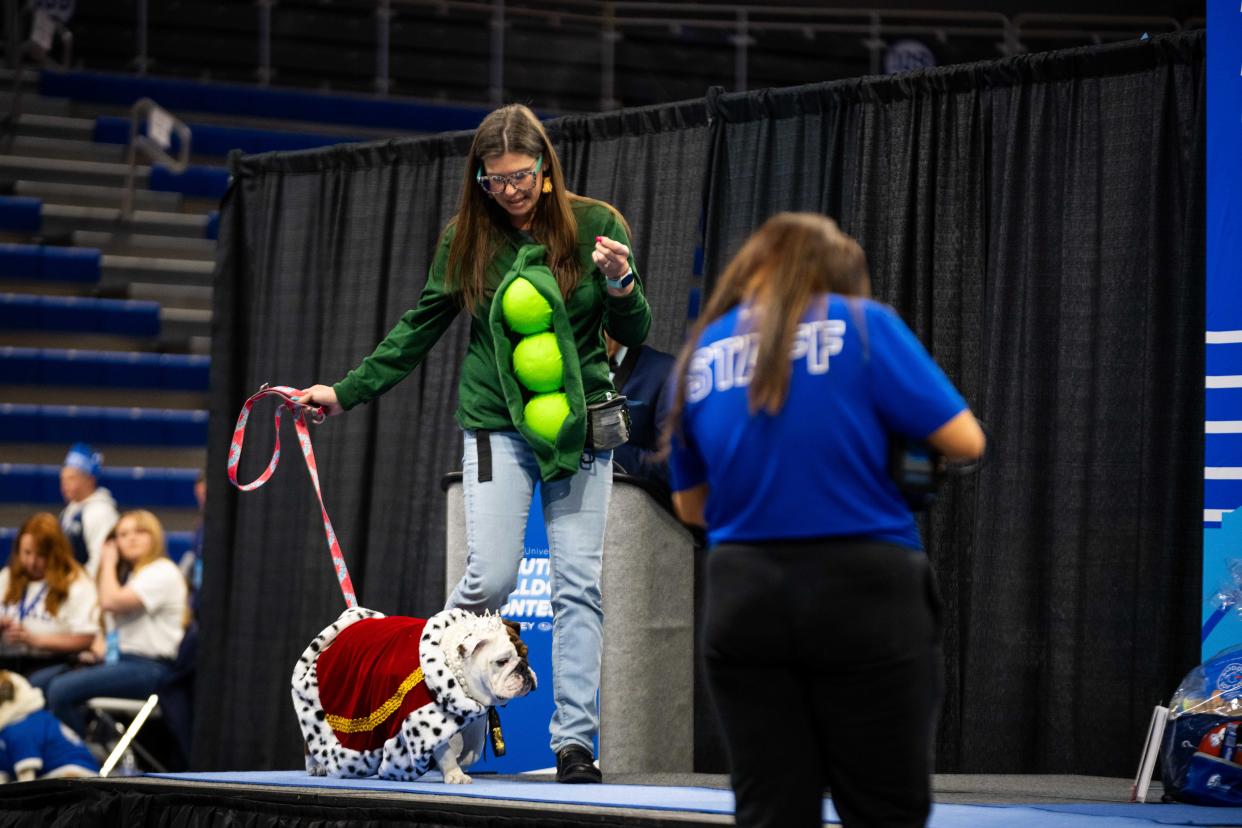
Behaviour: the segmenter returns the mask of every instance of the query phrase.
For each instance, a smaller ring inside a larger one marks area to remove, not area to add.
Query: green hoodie
[[[597,236],[606,236],[630,246],[630,241],[616,213],[601,203],[574,200],[571,205],[578,223],[578,255],[583,277],[564,303],[579,361],[584,397],[588,404],[604,400],[614,389],[610,380],[602,329],[626,347],[636,347],[644,341],[650,326],[650,310],[639,278],[629,296],[613,297],[607,293],[604,279],[591,258]],[[345,410],[378,397],[416,368],[461,310],[457,296],[445,290],[445,272],[449,246],[453,236],[452,226],[443,235],[419,301],[413,309],[407,311],[371,355],[332,387]],[[458,387],[459,403],[455,419],[465,429],[512,430],[516,428],[505,397],[496,360],[496,349],[489,318],[495,291],[513,267],[520,247],[530,240],[514,230],[507,235],[487,274],[487,294],[471,317],[471,330]],[[571,448],[564,448],[557,464],[563,469],[569,466]],[[638,274],[631,256],[630,267]]]

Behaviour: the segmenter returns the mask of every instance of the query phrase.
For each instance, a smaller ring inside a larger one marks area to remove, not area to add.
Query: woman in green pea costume
[[[301,399],[335,414],[378,397],[414,370],[464,307],[471,314],[471,334],[461,372],[457,421],[464,431],[463,470],[468,552],[466,571],[447,604],[476,611],[498,610],[514,588],[524,548],[524,530],[535,481],[542,480],[543,515],[550,544],[553,627],[554,714],[550,726],[550,746],[556,755],[558,782],[599,782],[591,748],[598,731],[597,705],[602,633],[600,582],[603,537],[612,481],[611,452],[586,448],[586,406],[613,396],[602,331],[631,348],[643,343],[650,325],[650,311],[634,266],[626,221],[610,204],[567,192],[559,161],[540,122],[527,107],[512,104],[491,112],[477,129],[466,162],[458,212],[442,233],[423,293],[369,357],[335,384],[306,388]],[[520,277],[525,279],[551,308],[551,332],[562,362],[562,390],[542,393],[521,385],[513,370],[512,351],[524,334],[512,328],[495,299]]]

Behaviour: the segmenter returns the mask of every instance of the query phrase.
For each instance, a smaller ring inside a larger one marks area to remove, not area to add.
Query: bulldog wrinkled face
[[[502,704],[510,700],[527,694],[537,686],[537,680],[527,661],[519,656],[513,643],[506,632],[502,631],[476,642],[473,650],[465,660],[464,665],[469,694],[478,701],[489,705]]]

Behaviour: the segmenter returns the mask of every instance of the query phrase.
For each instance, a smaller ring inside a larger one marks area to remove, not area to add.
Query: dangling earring
[[[552,181],[549,177],[545,177],[541,189],[544,194],[551,193],[553,189]]]

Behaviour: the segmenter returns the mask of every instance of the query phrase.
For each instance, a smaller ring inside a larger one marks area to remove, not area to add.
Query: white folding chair
[[[97,725],[106,731],[107,742],[100,742],[106,750],[111,745],[110,752],[101,769],[100,776],[108,777],[127,750],[131,750],[141,758],[145,766],[155,772],[162,773],[168,771],[150,752],[133,740],[149,718],[159,716],[158,695],[152,694],[145,700],[105,697],[95,697],[87,700],[86,705],[94,714]],[[125,719],[129,724],[124,724],[118,719]]]

